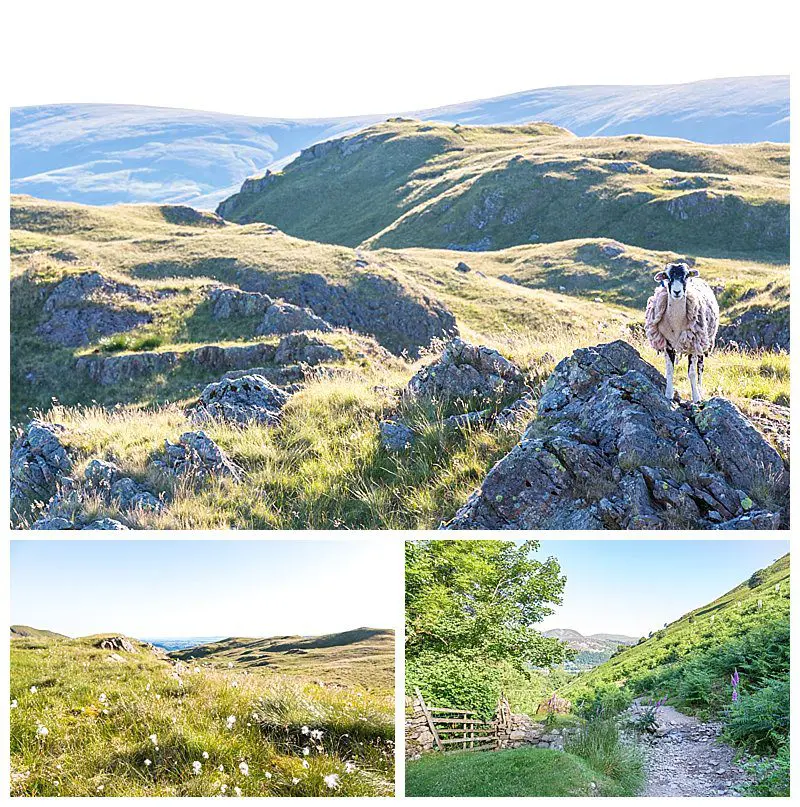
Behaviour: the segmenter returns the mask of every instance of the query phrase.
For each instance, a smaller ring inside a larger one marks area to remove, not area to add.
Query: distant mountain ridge
[[[543,632],[544,637],[557,638],[577,650],[604,650],[613,645],[614,650],[618,644],[634,645],[639,638],[619,634],[601,633],[586,635],[572,629],[552,629]]]
[[[11,190],[16,193],[25,193],[48,199],[106,205],[123,202],[182,202],[207,210],[237,190],[246,177],[282,163],[313,143],[354,132],[396,113],[317,119],[270,118],[119,104],[62,104],[14,108],[11,112]],[[476,101],[403,113],[420,119],[466,124],[515,124],[543,119],[582,136],[632,134],[684,138],[707,143],[789,142],[789,76],[726,78],[671,85],[572,86],[544,88]]]

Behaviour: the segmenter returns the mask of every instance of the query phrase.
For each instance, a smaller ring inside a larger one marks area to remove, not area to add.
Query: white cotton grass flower
[[[219,765],[218,770],[220,773],[224,773],[224,767],[223,765]]]
[[[335,789],[339,787],[340,783],[340,778],[339,774],[333,773],[325,776],[323,780],[326,786],[330,789]]]
[[[317,740],[321,740],[323,736],[324,732],[321,730],[317,729],[310,731],[310,734],[311,738]]]
[[[104,790],[104,785],[99,785],[97,788],[97,792],[103,792]]]
[[[241,761],[238,766],[240,773],[244,776],[249,776],[249,767],[247,762]]]
[[[203,751],[202,754],[202,758],[206,760],[210,759],[209,758],[209,754],[207,751]]]
[[[257,712],[253,712],[252,715],[252,719],[257,722],[260,720],[260,717],[258,713]]]
[[[46,737],[49,733],[49,729],[40,723],[37,726],[36,734],[42,738]]]
[[[238,798],[242,796],[242,791],[240,787],[236,786],[234,789],[235,794]]]
[[[309,726],[305,725],[301,727],[301,733],[304,735],[308,735],[310,732]]]
[[[151,742],[156,747],[158,743],[158,739],[157,734],[154,733],[148,736]]]
[[[220,790],[222,794],[226,793],[227,789],[227,785],[223,783],[223,784],[220,785]]]
[[[34,685],[32,686],[31,686],[29,691],[30,691],[31,694],[36,694],[38,690],[36,686]]]
[[[150,767],[152,764],[152,762],[149,758],[144,760],[144,764],[146,767]]]
[[[266,779],[271,779],[272,777],[272,773],[270,772],[265,772],[264,775]]]
[[[226,719],[226,726],[229,730],[233,729],[234,726],[236,722],[236,717],[233,715],[229,715]]]
[[[232,662],[229,662],[228,664],[228,668],[233,668],[233,666],[234,666]]]
[[[11,709],[15,709],[18,708],[18,703],[17,699],[13,699],[11,702],[10,707]]]
[[[101,693],[99,697],[99,702],[102,703],[106,703],[108,699],[105,693]]]
[[[310,753],[310,749],[308,746],[304,746],[306,747],[303,747],[302,752],[303,756],[308,756]]]
[[[352,773],[356,771],[356,765],[353,761],[348,761],[345,765],[345,773],[348,774]]]
[[[296,777],[293,777],[291,781],[294,786],[300,782],[300,779]]]
[[[148,691],[149,692],[151,688],[151,684],[149,683],[148,682],[145,688],[147,692]]]
[[[231,683],[231,687],[234,688],[238,688],[239,684],[237,680],[233,680]]]
[[[202,768],[202,763],[198,761],[193,761],[192,764],[193,771],[194,775],[200,775]]]

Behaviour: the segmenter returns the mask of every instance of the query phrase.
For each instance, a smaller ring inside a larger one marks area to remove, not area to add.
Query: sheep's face
[[[690,269],[686,263],[680,262],[667,264],[665,270],[655,274],[655,280],[667,289],[672,299],[679,300],[685,296],[687,283],[690,278],[695,277],[699,275],[699,271],[695,269]]]

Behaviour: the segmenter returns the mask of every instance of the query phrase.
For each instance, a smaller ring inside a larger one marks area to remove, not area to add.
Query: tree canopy
[[[540,545],[536,540],[517,544],[511,541],[466,539],[407,542],[406,547],[406,631],[407,655],[413,657],[428,652],[464,655],[500,661],[510,661],[521,669],[530,665],[543,666],[561,662],[568,654],[568,648],[558,640],[544,637],[533,627],[553,611],[552,606],[560,604],[566,580],[556,559],[537,560],[531,557]]]

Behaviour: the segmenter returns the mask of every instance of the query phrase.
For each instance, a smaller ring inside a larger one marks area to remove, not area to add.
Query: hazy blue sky
[[[11,541],[11,621],[76,636],[102,632],[118,632],[137,637],[197,636],[264,636],[286,634],[314,635],[365,626],[396,627],[402,595],[401,569],[402,553],[397,541],[372,540],[314,541],[237,541],[233,540],[173,541],[152,540],[104,541]]]
[[[537,559],[552,555],[557,557],[567,578],[563,605],[542,624],[543,629],[572,628],[584,634],[603,632],[641,636],[712,600],[739,584],[754,571],[768,565],[789,550],[789,541],[753,540],[614,540],[554,541],[542,540]]]

